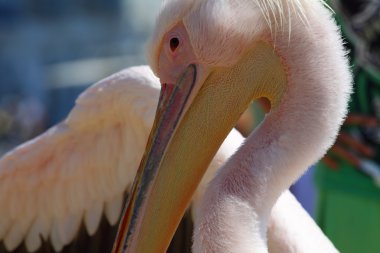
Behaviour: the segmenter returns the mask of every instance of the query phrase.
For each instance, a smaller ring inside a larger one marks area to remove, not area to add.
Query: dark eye
[[[180,42],[178,38],[176,37],[174,37],[170,39],[170,48],[173,53],[178,47]]]

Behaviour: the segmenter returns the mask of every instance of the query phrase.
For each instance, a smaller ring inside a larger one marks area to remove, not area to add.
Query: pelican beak
[[[280,59],[269,44],[261,42],[255,44],[248,53],[233,66],[226,68],[217,68],[207,71],[201,71],[194,64],[188,67],[174,87],[163,87],[153,128],[125,210],[120,224],[117,238],[115,242],[113,252],[144,253],[165,253],[178,225],[195,191],[207,168],[218,149],[239,118],[255,97],[265,96],[271,99],[273,108],[279,100],[286,83],[286,75]]]
[[[152,196],[157,194],[156,186],[155,182],[157,182],[162,170],[160,166],[166,150],[183,115],[190,99],[194,97],[193,92],[196,80],[197,70],[195,65],[190,65],[181,75],[177,84],[162,84],[162,87],[153,126],[148,141],[147,146],[134,182],[123,217],[122,221],[119,227],[118,236],[115,242],[113,252],[158,252],[151,249],[146,251],[138,251],[132,248],[137,238],[133,231],[141,231],[139,227],[143,222],[147,209],[155,200]],[[167,240],[171,240],[169,234]],[[170,186],[169,182],[166,186]],[[161,197],[161,201],[165,201]]]

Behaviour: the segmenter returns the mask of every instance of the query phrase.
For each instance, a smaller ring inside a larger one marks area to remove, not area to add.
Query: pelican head
[[[307,22],[314,14],[317,19],[321,12],[327,17],[331,17],[319,1],[293,0],[169,0],[164,3],[148,48],[150,65],[161,81],[162,89],[155,121],[129,200],[114,248],[114,252],[165,252],[185,210],[188,206],[194,192],[206,169],[222,142],[244,111],[255,98],[266,97],[271,101],[272,110],[278,108],[289,86],[289,66],[287,59],[290,48],[295,46],[300,36],[308,37],[303,42],[312,41],[313,35],[309,30],[314,28]],[[342,109],[338,117],[342,118],[346,109]],[[317,28],[323,30],[323,22]],[[331,136],[331,141],[323,146],[329,146],[333,140]],[[315,151],[318,155],[325,151]],[[310,62],[309,69],[314,63]]]

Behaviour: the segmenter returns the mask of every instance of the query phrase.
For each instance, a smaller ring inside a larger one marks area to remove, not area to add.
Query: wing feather
[[[33,252],[37,250],[41,247],[42,242],[40,236],[40,228],[38,227],[38,223],[33,223],[33,224],[29,230],[28,234],[25,239],[25,243],[26,247],[29,252]]]
[[[63,248],[64,245],[63,244],[60,237],[59,232],[59,224],[58,226],[59,221],[57,219],[53,222],[51,230],[50,239],[54,249],[56,252],[60,252]]]
[[[100,222],[103,209],[103,204],[99,202],[95,202],[92,206],[92,207],[87,210],[86,211],[84,221],[85,219],[85,223],[88,234],[92,236],[93,235],[94,235],[97,229]]]
[[[37,216],[29,230],[27,235],[25,239],[25,244],[28,251],[31,252],[37,251],[41,246],[42,244],[41,237],[46,240],[48,240],[47,239],[49,235],[49,226],[50,228],[49,222],[52,220],[45,216],[39,215],[41,216]]]
[[[98,227],[103,210],[111,224],[115,224],[120,214],[124,193],[133,180],[142,155],[153,119],[159,94],[159,83],[148,67],[136,67],[122,71],[107,78],[94,85],[81,94],[67,119],[38,137],[20,146],[2,157],[0,163],[0,240],[4,240],[7,250],[14,250],[25,238],[27,250],[35,252],[41,245],[41,235],[45,240],[48,236],[57,252],[73,240],[83,219],[89,234],[93,234]]]
[[[119,195],[114,197],[106,203],[105,208],[105,213],[108,220],[111,225],[115,225],[117,222],[119,217],[122,210],[123,199],[123,195]]]
[[[7,234],[4,239],[4,243],[7,249],[11,251],[17,248],[17,247],[22,241],[26,231],[28,221],[26,220],[22,220],[24,221],[15,221]]]

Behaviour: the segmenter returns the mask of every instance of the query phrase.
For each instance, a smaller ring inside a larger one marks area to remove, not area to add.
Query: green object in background
[[[319,190],[317,216],[317,222],[325,233],[332,241],[339,251],[343,253],[373,253],[380,252],[380,189],[374,184],[372,180],[347,163],[343,164],[338,170],[332,170],[320,162],[316,171],[316,180]]]

